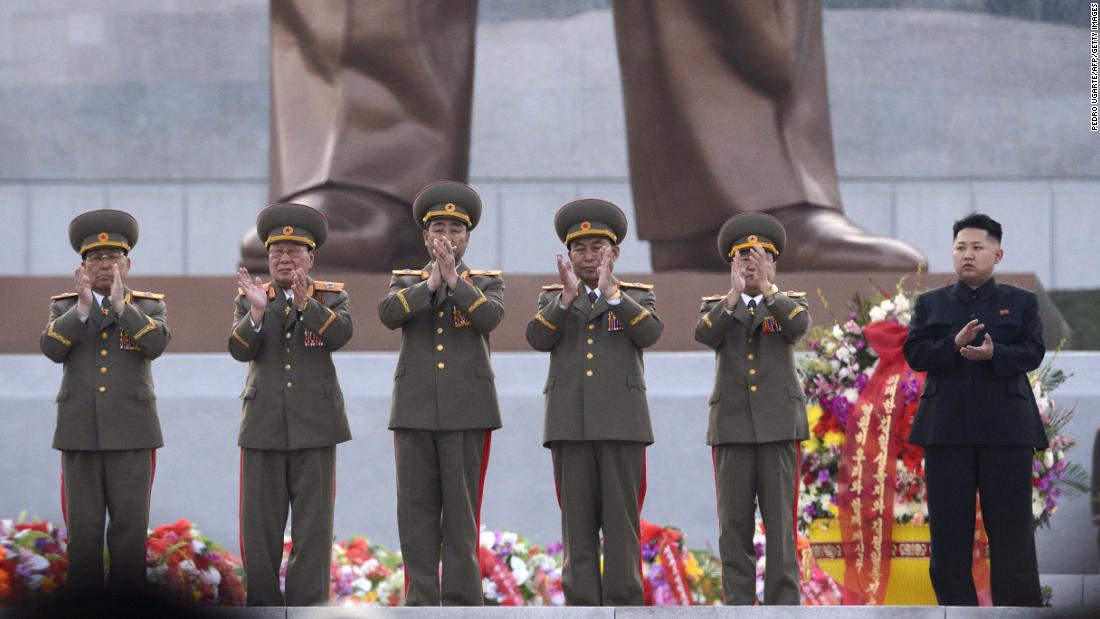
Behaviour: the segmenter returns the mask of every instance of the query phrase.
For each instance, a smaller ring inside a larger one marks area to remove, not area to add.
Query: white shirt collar
[[[583,284],[587,294],[591,294],[589,293],[595,292],[597,300],[602,296],[601,291],[597,288],[594,289],[589,287],[587,284]]]
[[[747,306],[750,301],[752,300],[756,301],[756,304],[759,305],[762,303],[764,296],[761,294],[754,296],[750,296],[743,292],[742,291],[741,295],[743,303]]]

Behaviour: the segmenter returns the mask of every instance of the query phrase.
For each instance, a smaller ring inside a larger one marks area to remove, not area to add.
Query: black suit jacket
[[[912,369],[927,372],[927,378],[909,441],[919,445],[1017,445],[1045,449],[1048,442],[1026,373],[1041,365],[1045,350],[1036,294],[1011,285],[999,284],[992,278],[975,290],[961,282],[925,292],[917,298],[904,349],[905,356]],[[987,332],[994,342],[994,358],[984,361],[968,361],[959,354],[953,338],[974,317],[986,327],[971,344],[979,345]]]

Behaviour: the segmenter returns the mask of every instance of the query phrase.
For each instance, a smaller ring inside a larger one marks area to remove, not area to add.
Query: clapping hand
[[[967,345],[959,349],[960,355],[966,359],[973,361],[982,361],[992,359],[994,350],[993,341],[988,333],[986,333],[980,346]]]
[[[604,299],[611,299],[618,292],[616,281],[612,273],[613,269],[613,251],[610,245],[605,245],[599,249],[599,263],[597,268],[598,280],[597,286]]]
[[[566,307],[570,306],[577,296],[579,288],[579,280],[574,272],[572,263],[560,253],[556,253],[556,258],[559,275],[563,286],[563,289],[560,300],[561,305]]]
[[[268,303],[268,297],[261,278],[257,276],[254,281],[250,278],[250,275],[246,268],[241,267],[238,271],[238,285],[243,292],[244,296],[250,302],[250,314],[253,324],[260,325]]]
[[[79,315],[83,319],[89,316],[94,300],[91,288],[91,281],[83,264],[82,264],[74,271],[75,287],[78,295],[77,308]]]
[[[740,301],[740,295],[744,291],[746,284],[741,261],[737,256],[730,263],[730,275],[731,287],[725,298],[725,305],[727,310],[733,310]]]
[[[125,301],[125,286],[122,279],[119,268],[117,263],[112,266],[113,279],[110,291],[110,300],[111,306],[117,316],[121,316],[128,305]]]

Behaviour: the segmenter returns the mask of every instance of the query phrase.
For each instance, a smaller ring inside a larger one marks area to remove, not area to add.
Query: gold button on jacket
[[[655,295],[651,286],[620,283],[621,296],[619,305],[612,306],[601,296],[594,305],[582,291],[567,310],[560,307],[561,285],[545,286],[539,298],[536,316],[529,322],[526,332],[527,341],[536,350],[552,353],[545,391],[544,445],[554,441],[595,440],[619,440],[652,443],[653,437],[646,395],[642,358],[644,349],[654,344],[663,332],[663,324],[655,311]]]
[[[503,293],[504,284],[499,271],[470,270],[463,262],[455,267],[460,276],[453,291],[449,295],[444,281],[434,293],[426,287],[432,264],[421,270],[399,270],[393,272],[388,292],[378,305],[379,317],[389,329],[402,329],[402,343],[396,368],[389,429],[446,430],[495,429],[501,426],[494,374],[490,360],[489,335],[500,323],[504,315]]]
[[[291,306],[289,313],[285,292],[270,284],[266,285],[268,304],[258,333],[251,323],[249,301],[240,293],[235,300],[234,326],[229,336],[229,350],[234,359],[249,363],[249,373],[241,393],[243,412],[237,444],[248,449],[293,450],[334,445],[351,439],[342,393],[331,355],[349,341],[353,332],[351,317],[348,311],[348,295],[339,282],[320,282],[309,278],[308,300],[305,311],[300,313]]]
[[[772,306],[762,302],[751,316],[743,303],[738,303],[731,314],[726,312],[724,294],[704,298],[695,331],[695,339],[716,351],[716,369],[714,386],[709,399],[710,409],[707,440],[710,446],[728,443],[761,443],[809,438],[802,386],[796,370],[794,348],[810,329],[811,322],[804,293],[776,293]]]
[[[161,294],[140,292],[127,289],[127,307],[120,317],[112,310],[105,315],[93,306],[86,321],[81,322],[77,308],[77,293],[69,293],[53,297],[49,312],[49,321],[40,338],[40,349],[49,359],[66,367],[57,398],[58,415],[53,447],[62,450],[110,450],[156,448],[163,446],[150,363],[162,354],[171,338],[166,322],[166,307]]]

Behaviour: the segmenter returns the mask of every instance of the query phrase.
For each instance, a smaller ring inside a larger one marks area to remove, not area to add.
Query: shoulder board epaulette
[[[65,292],[67,293],[56,294],[58,295],[50,296],[51,300],[57,300],[72,297],[78,296],[78,292]]]
[[[655,286],[651,284],[638,283],[626,282],[619,282],[620,287],[627,288],[634,288],[646,290],[652,290]]]
[[[701,298],[703,302],[708,302],[717,301],[725,298],[726,295],[718,295],[706,296]]]
[[[469,273],[471,275],[475,275],[493,277],[499,277],[503,274],[501,270],[470,270]]]
[[[418,269],[400,269],[398,270],[393,270],[392,273],[395,276],[414,276],[421,277],[422,279],[426,279],[430,276],[426,271]]]
[[[332,282],[315,280],[313,283],[315,291],[338,292],[343,291],[345,283],[341,282]]]
[[[165,295],[161,293],[147,292],[132,290],[130,295],[135,298],[144,298],[148,299],[159,300],[163,299]]]
[[[789,298],[801,298],[806,297],[807,293],[798,291],[785,291],[784,294]]]
[[[548,291],[559,290],[563,290],[564,286],[561,284],[552,284],[550,285],[542,286],[542,290]]]

